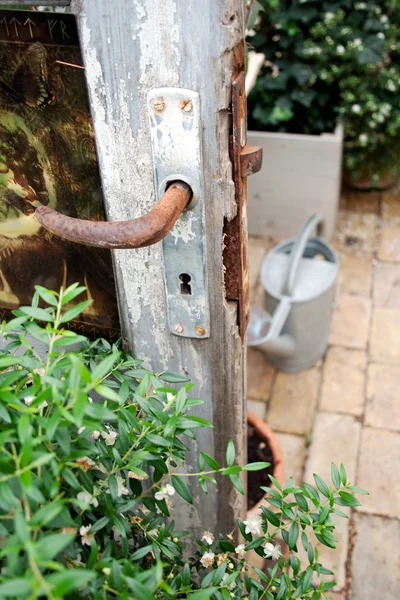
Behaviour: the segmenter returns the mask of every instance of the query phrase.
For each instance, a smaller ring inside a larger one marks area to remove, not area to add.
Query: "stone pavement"
[[[312,472],[330,479],[330,463],[344,464],[352,483],[369,490],[371,496],[361,496],[362,507],[351,512],[350,519],[342,522],[336,532],[339,543],[336,552],[319,545],[321,562],[336,573],[337,586],[330,596],[330,600],[400,600],[400,217],[400,196],[389,193],[352,193],[343,196],[333,244],[340,258],[340,272],[331,324],[330,344],[324,359],[312,369],[296,374],[277,373],[259,352],[248,348],[248,409],[267,421],[278,436],[285,458],[285,477],[293,475],[297,484],[302,481],[313,482]],[[251,238],[249,242],[250,292],[252,303],[262,306],[264,293],[258,278],[261,262],[266,252],[280,240]]]

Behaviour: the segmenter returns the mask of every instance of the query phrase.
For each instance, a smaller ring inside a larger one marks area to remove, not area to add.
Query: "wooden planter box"
[[[320,213],[325,219],[325,238],[330,239],[334,232],[340,192],[343,137],[343,128],[340,123],[333,134],[323,134],[319,136],[250,131],[248,133],[248,145],[263,146],[263,166],[260,172],[248,179],[248,214],[249,234],[260,236],[273,236],[292,237],[296,235],[308,217],[314,213]]]

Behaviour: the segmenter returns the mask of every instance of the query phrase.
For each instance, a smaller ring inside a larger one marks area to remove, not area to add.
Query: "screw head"
[[[200,336],[203,336],[206,332],[204,328],[200,326],[196,326],[195,329],[196,333]]]
[[[183,333],[184,329],[182,325],[178,323],[176,324],[175,324],[173,328],[174,332],[179,333]]]
[[[191,112],[193,108],[193,106],[192,102],[188,99],[183,99],[180,103],[181,110],[185,112]]]
[[[160,97],[153,99],[153,103],[152,106],[154,111],[158,113],[160,113],[164,111],[166,107],[166,103],[164,99],[165,98]]]

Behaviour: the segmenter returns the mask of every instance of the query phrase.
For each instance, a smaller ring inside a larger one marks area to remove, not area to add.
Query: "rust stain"
[[[64,239],[83,245],[103,248],[120,249],[138,248],[152,245],[164,238],[172,228],[191,198],[192,194],[191,189],[185,182],[175,181],[168,188],[157,204],[145,215],[131,221],[92,221],[68,217],[46,206],[41,206],[36,209],[35,215],[40,224],[54,234]]]
[[[224,245],[223,254],[225,294],[227,299],[236,301],[238,305],[239,333],[243,339],[249,320],[249,282],[247,249],[248,241],[247,212],[247,176],[260,170],[262,162],[262,149],[255,147],[246,146],[247,134],[247,107],[245,89],[245,81],[244,62],[245,50],[244,43],[239,43],[234,52],[234,61],[232,91],[232,134],[230,144],[230,150],[235,188],[235,197],[237,208],[236,216],[232,220],[225,219],[224,228]]]

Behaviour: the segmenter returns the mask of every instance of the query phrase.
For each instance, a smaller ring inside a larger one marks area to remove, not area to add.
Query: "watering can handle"
[[[291,252],[287,279],[283,290],[283,294],[289,296],[293,296],[294,285],[299,265],[309,238],[313,230],[317,225],[317,235],[322,238],[324,231],[323,216],[314,213],[307,221],[295,241]]]

